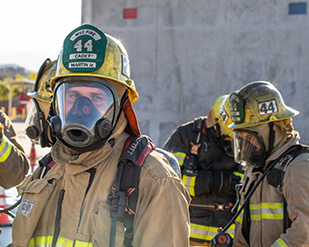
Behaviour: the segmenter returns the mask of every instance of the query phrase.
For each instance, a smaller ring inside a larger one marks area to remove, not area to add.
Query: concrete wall
[[[309,144],[309,132],[308,127],[309,117],[309,44],[309,14],[299,15],[289,15],[289,3],[298,2],[291,0],[193,0],[189,1],[181,0],[117,0],[113,1],[103,0],[84,0],[82,8],[82,22],[97,25],[105,32],[122,40],[128,52],[131,63],[131,73],[141,98],[133,104],[138,116],[141,129],[144,134],[150,135],[157,145],[161,146],[177,125],[191,120],[201,115],[207,115],[210,108],[217,96],[236,90],[246,83],[257,80],[267,80],[275,83],[285,99],[286,104],[300,111],[300,115],[294,118],[294,126],[301,134],[303,143]],[[124,8],[137,8],[137,19],[123,19],[123,12]]]

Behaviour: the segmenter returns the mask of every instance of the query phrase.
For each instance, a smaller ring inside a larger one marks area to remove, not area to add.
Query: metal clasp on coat
[[[224,211],[225,209],[225,205],[224,204],[220,204],[216,203],[215,206],[215,210],[220,211]]]

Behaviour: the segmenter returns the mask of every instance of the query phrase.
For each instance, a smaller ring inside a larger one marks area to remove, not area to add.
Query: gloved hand
[[[241,177],[235,175],[230,171],[231,172],[223,171],[214,171],[212,175],[212,190],[213,192],[222,193],[227,193],[234,192],[235,190],[235,185],[239,183],[241,179]]]
[[[0,142],[3,136],[3,131],[4,127],[3,123],[0,123]]]

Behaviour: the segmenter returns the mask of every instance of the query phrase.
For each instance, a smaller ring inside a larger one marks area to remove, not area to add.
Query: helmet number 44
[[[278,109],[277,105],[276,100],[273,100],[264,102],[258,104],[258,107],[260,115],[270,114],[273,113],[278,112]]]
[[[84,44],[84,48],[88,49],[87,50],[87,52],[91,52],[93,47],[92,42],[92,40],[90,39]],[[75,43],[74,48],[75,48],[77,52],[81,52],[83,47],[82,42],[82,40],[79,40]]]

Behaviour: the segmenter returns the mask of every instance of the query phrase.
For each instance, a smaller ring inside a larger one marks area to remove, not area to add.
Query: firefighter
[[[231,123],[229,112],[229,106],[228,95],[222,95],[216,99],[207,116],[203,116],[182,125],[178,126],[163,146],[163,148],[173,153],[177,158],[180,164],[182,173],[182,181],[190,193],[192,200],[190,207],[191,230],[190,237],[191,245],[198,246],[208,246],[211,240],[216,234],[219,227],[224,227],[232,217],[231,209],[233,208],[235,201],[235,185],[239,183],[241,175],[241,167],[234,162],[232,132],[227,126]],[[233,236],[234,224],[227,231]]]
[[[32,104],[31,106],[25,122],[24,131],[25,134],[33,143],[38,144],[42,147],[51,147],[55,140],[52,137],[50,131],[50,127],[47,120],[48,119],[49,111],[53,96],[53,93],[50,87],[50,82],[51,78],[55,76],[56,70],[57,60],[51,61],[48,57],[42,64],[38,72],[33,92],[31,91],[26,94],[32,98]]]
[[[7,189],[15,186],[22,182],[29,170],[29,163],[27,158],[22,147],[19,142],[11,121],[5,113],[0,110],[0,172],[0,186],[1,186]]]
[[[121,42],[92,25],[85,24],[72,31],[64,40],[63,47],[57,62],[56,76],[51,79],[51,87],[53,91],[53,99],[50,119],[52,134],[56,137],[56,141],[52,146],[51,155],[55,164],[51,168],[44,176],[27,178],[21,187],[22,200],[13,224],[13,246],[124,246],[189,246],[189,220],[188,207],[190,196],[177,175],[168,164],[162,154],[155,151],[154,145],[150,140],[140,155],[142,159],[135,163],[127,159],[119,160],[125,150],[127,155],[135,154],[136,149],[146,136],[141,136],[136,115],[131,104],[139,98],[134,83],[130,78],[130,69],[128,55]],[[119,177],[125,164],[127,168],[140,167],[138,186],[130,189],[124,193],[119,194],[119,180],[125,180],[129,175],[125,172]],[[121,219],[123,214],[134,216],[133,230],[124,227],[125,221],[115,221],[115,215]],[[137,189],[138,193],[135,212],[131,209],[130,199]],[[125,147],[130,137],[141,142],[129,142],[130,151]]]
[[[261,81],[255,81],[244,86],[237,92],[233,92],[230,96],[230,109],[233,123],[229,126],[233,129],[234,137],[235,161],[246,165],[243,187],[240,192],[242,211],[236,221],[234,240],[234,246],[309,246],[309,213],[308,209],[309,199],[309,184],[308,180],[309,168],[309,158],[308,147],[299,144],[300,134],[293,129],[292,118],[299,113],[285,104],[281,94],[276,87],[269,82]]]

